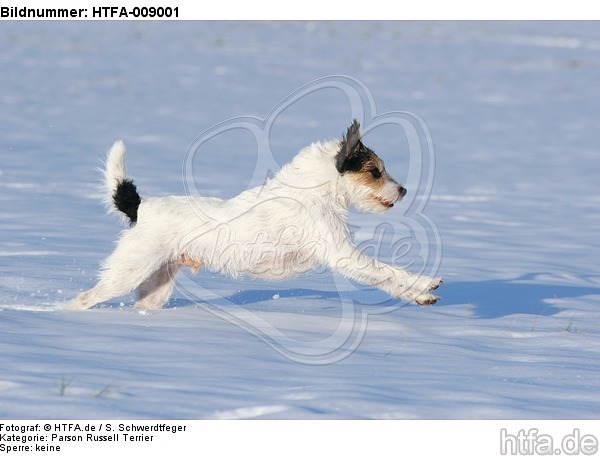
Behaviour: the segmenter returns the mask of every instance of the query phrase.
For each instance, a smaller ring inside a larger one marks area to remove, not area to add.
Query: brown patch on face
[[[382,160],[378,156],[373,153],[370,153],[368,158],[361,163],[361,168],[357,171],[351,171],[346,174],[357,184],[361,184],[368,187],[372,188],[374,192],[378,192],[390,178],[387,174]]]
[[[348,172],[346,175],[355,185],[368,188],[370,191],[367,197],[373,204],[387,208],[393,207],[395,203],[403,197],[406,192],[386,171],[382,160],[376,154],[371,153],[368,159],[364,160],[361,168],[357,171]]]
[[[370,149],[362,143],[358,123],[355,119],[340,143],[340,149],[335,158],[335,164],[337,171],[356,186],[357,193],[353,204],[357,207],[366,211],[381,212],[383,208],[391,208],[394,203],[402,198],[406,192],[386,171],[382,160]],[[368,189],[366,196],[364,189]]]

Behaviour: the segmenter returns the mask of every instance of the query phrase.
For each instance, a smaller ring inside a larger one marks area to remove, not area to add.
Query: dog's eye
[[[372,175],[373,178],[377,179],[381,177],[382,175],[381,171],[377,168],[373,168],[369,170]]]

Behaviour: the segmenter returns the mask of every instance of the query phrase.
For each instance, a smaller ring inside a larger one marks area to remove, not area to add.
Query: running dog
[[[133,182],[125,176],[125,145],[119,140],[109,151],[104,172],[107,203],[111,212],[119,211],[123,219],[131,224],[131,228],[123,232],[114,251],[103,263],[99,282],[90,290],[82,293],[69,303],[69,308],[82,310],[138,289],[138,297],[135,307],[142,309],[158,309],[165,305],[172,293],[176,274],[184,265],[197,272],[203,267],[235,277],[243,275],[269,280],[286,279],[324,265],[344,276],[361,283],[377,287],[395,297],[421,305],[433,305],[439,298],[430,292],[439,286],[441,279],[414,275],[400,268],[391,266],[365,255],[353,245],[348,227],[348,208],[352,206],[363,212],[385,213],[406,195],[406,190],[387,173],[382,160],[362,142],[358,123],[355,119],[341,140],[314,143],[300,151],[295,158],[262,186],[247,190],[228,200],[206,197],[173,196],[141,199]]]

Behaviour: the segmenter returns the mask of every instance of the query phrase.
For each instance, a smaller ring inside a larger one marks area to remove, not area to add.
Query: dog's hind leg
[[[168,300],[173,290],[175,277],[181,267],[178,263],[169,262],[164,264],[145,281],[140,286],[138,290],[138,299],[134,307],[140,309],[152,310],[161,308]]]
[[[139,280],[113,280],[112,274],[103,276],[96,286],[85,292],[81,293],[68,304],[67,309],[74,310],[85,310],[90,308],[97,304],[128,293],[137,288]]]
[[[150,277],[153,275],[152,270],[142,269],[133,269],[115,267],[104,271],[99,282],[96,286],[89,290],[80,294],[70,302],[67,308],[73,310],[85,310],[90,308],[99,303],[104,302],[119,296],[122,296],[136,289]]]
[[[84,310],[92,307],[97,304],[126,294],[136,289],[150,278],[167,260],[164,256],[163,248],[159,242],[152,242],[146,237],[138,235],[135,227],[122,236],[115,250],[104,262],[100,279],[96,286],[90,290],[80,294],[69,303],[68,308],[75,310]]]
[[[175,277],[183,266],[191,267],[193,274],[197,274],[202,266],[202,263],[187,256],[182,254],[177,261],[165,263],[145,281],[141,284],[138,290],[138,299],[135,305],[136,308],[149,310],[158,309],[165,305],[173,291]]]

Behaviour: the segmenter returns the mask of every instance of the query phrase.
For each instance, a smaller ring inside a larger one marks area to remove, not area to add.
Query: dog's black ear
[[[358,121],[355,118],[343,138],[341,143],[340,150],[336,156],[336,169],[341,173],[353,169],[353,157],[356,157],[359,151],[361,143],[361,138],[359,129],[360,125]]]
[[[361,140],[360,130],[360,125],[358,121],[354,119],[351,125],[348,129],[346,134],[344,138],[344,142],[346,145],[348,153],[352,151],[357,147]]]

